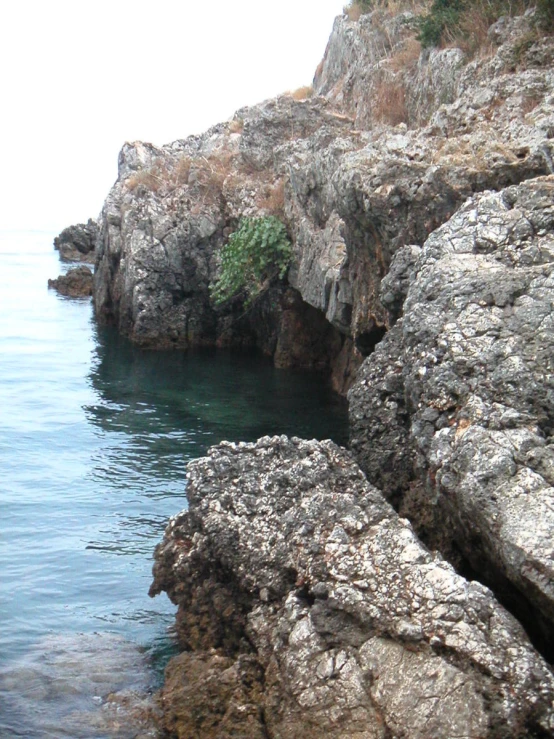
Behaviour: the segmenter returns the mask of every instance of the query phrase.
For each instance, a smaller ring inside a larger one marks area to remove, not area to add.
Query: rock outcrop
[[[98,223],[94,220],[90,218],[86,224],[78,224],[70,226],[63,230],[54,240],[54,245],[55,249],[59,250],[61,260],[67,262],[83,262],[94,263],[95,259],[95,249],[98,232]]]
[[[553,371],[554,367],[553,299],[554,291],[554,176],[532,180],[496,193],[484,193],[468,201],[447,223],[432,234],[418,254],[413,248],[398,253],[397,263],[382,285],[388,302],[401,303],[405,289],[399,275],[407,268],[409,284],[404,304],[404,316],[362,368],[350,396],[352,448],[370,479],[421,522],[422,535],[440,536],[444,552],[448,537],[469,565],[513,605],[551,654],[554,619],[554,488],[552,440],[554,417]]]
[[[177,620],[179,638],[187,651],[170,663],[161,699],[167,729],[176,737],[314,737],[419,738],[548,736],[554,731],[554,678],[516,621],[496,601],[488,588],[457,575],[451,565],[422,546],[407,520],[399,518],[375,487],[369,484],[349,454],[332,443],[266,436],[253,445],[224,443],[211,449],[207,457],[189,464],[188,510],[172,518],[155,556],[153,595],[164,589],[179,608]]]
[[[93,288],[93,273],[87,266],[79,266],[68,270],[67,273],[60,275],[57,279],[48,279],[48,287],[54,289],[60,294],[69,297],[91,297]]]
[[[238,111],[232,121],[215,126],[206,133],[160,147],[142,143],[126,144],[120,154],[118,179],[105,204],[101,217],[94,300],[98,319],[116,324],[122,333],[144,346],[185,348],[196,345],[257,345],[281,366],[327,367],[338,390],[348,390],[362,357],[370,353],[389,327],[389,314],[379,299],[379,286],[397,249],[408,244],[420,244],[476,192],[497,189],[552,172],[553,91],[552,38],[529,40],[530,16],[497,23],[489,35],[498,48],[488,59],[465,62],[463,52],[453,49],[421,53],[415,40],[412,14],[390,17],[382,9],[353,22],[344,17],[337,19],[326,54],[315,78],[315,97],[300,101],[289,95]],[[218,309],[210,299],[210,286],[218,276],[220,250],[241,216],[276,214],[286,222],[295,253],[287,279],[246,312],[240,299]],[[296,351],[281,353],[280,346],[290,346],[293,326]],[[311,347],[302,336],[326,336]],[[317,346],[326,348],[318,357]]]

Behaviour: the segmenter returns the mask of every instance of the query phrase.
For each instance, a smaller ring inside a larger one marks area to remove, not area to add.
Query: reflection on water
[[[226,352],[168,353],[141,351],[108,330],[99,330],[93,325],[90,302],[65,300],[46,290],[46,278],[60,272],[49,240],[26,237],[15,247],[0,236],[0,599],[0,737],[120,736],[98,727],[90,735],[66,728],[68,716],[92,715],[106,714],[106,691],[120,691],[120,683],[97,690],[101,703],[93,703],[88,687],[78,680],[75,705],[44,688],[47,680],[68,688],[75,677],[66,667],[81,648],[87,660],[108,666],[119,652],[124,665],[129,648],[141,656],[134,669],[142,686],[155,682],[174,645],[168,633],[175,610],[165,598],[148,599],[153,546],[160,540],[168,517],[185,506],[185,464],[222,439],[251,440],[265,434],[283,433],[345,441],[346,430],[345,405],[312,376],[276,370],[259,355],[239,356]],[[87,643],[97,631],[103,638]],[[63,633],[70,642],[55,642]]]

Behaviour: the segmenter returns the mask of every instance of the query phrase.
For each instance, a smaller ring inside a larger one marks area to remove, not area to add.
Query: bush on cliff
[[[424,47],[454,44],[472,53],[488,42],[487,32],[490,26],[502,16],[511,16],[523,13],[527,7],[536,7],[536,28],[539,33],[551,33],[554,29],[554,0],[433,0],[427,13],[419,17],[419,32],[418,39]]]
[[[220,304],[235,296],[242,295],[247,306],[264,291],[275,277],[284,277],[289,265],[292,254],[291,244],[284,225],[275,215],[256,218],[245,218],[240,221],[239,228],[231,235],[221,254],[221,265],[219,277],[211,291],[214,302]]]

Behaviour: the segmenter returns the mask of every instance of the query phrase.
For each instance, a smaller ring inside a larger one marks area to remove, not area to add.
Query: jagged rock
[[[207,133],[161,147],[141,143],[125,144],[119,157],[119,177],[103,208],[95,284],[95,310],[100,320],[115,323],[123,333],[142,345],[185,348],[197,344],[255,344],[282,363],[278,345],[292,345],[289,327],[303,325],[299,335],[310,336],[313,324],[301,324],[311,313],[303,308],[290,320],[283,320],[283,299],[262,300],[260,309],[245,313],[239,301],[217,310],[210,300],[209,288],[218,274],[219,252],[240,217],[277,213],[286,221],[293,243],[294,257],[288,276],[289,285],[332,326],[333,355],[314,356],[309,347],[286,355],[300,367],[326,365],[336,378],[337,387],[347,388],[360,355],[370,354],[389,326],[390,314],[379,298],[379,286],[397,250],[407,244],[419,245],[475,192],[503,187],[553,170],[552,151],[554,74],[547,61],[552,39],[533,42],[516,64],[514,60],[530,27],[528,16],[508,22],[491,34],[500,45],[491,57],[466,63],[460,50],[420,51],[414,36],[413,15],[390,16],[381,9],[354,22],[338,18],[315,83],[316,97],[301,101],[284,96],[239,111],[233,120],[213,127]],[[404,90],[402,100],[388,99],[387,90]],[[404,123],[395,120],[394,106],[400,106]]]
[[[67,273],[60,275],[57,279],[48,279],[48,288],[54,289],[60,294],[69,297],[88,297],[92,295],[93,283],[93,273],[87,266],[81,266],[69,269]]]
[[[188,510],[171,519],[155,555],[153,595],[164,589],[179,607],[178,630],[182,643],[192,652],[171,663],[162,700],[174,737],[226,736],[230,725],[239,736],[384,738],[390,736],[448,739],[455,736],[504,737],[548,735],[554,730],[554,679],[547,666],[531,646],[522,628],[495,600],[488,588],[458,576],[450,565],[421,545],[408,522],[400,517],[368,481],[346,451],[331,443],[267,436],[254,444],[222,444],[209,450],[208,457],[189,463]],[[200,680],[197,693],[190,684],[190,669]]]
[[[286,96],[237,112],[234,121],[216,126],[202,136],[195,136],[161,148],[139,143],[124,145],[119,160],[119,178],[105,204],[102,217],[95,285],[95,309],[100,320],[116,323],[120,331],[144,346],[185,348],[197,345],[256,345],[275,358],[276,365],[327,369],[345,348],[345,338],[284,283],[277,285],[246,311],[240,299],[218,309],[210,299],[210,287],[218,274],[219,252],[240,217],[283,213],[283,178],[289,150],[296,140],[318,133],[334,139],[350,122],[332,111],[324,99],[298,101]],[[344,372],[337,385],[346,383]]]
[[[98,231],[98,223],[90,218],[86,224],[77,224],[64,229],[54,240],[54,246],[60,253],[60,260],[68,262],[87,262],[94,263],[94,252]]]
[[[455,100],[457,83],[463,70],[464,53],[459,49],[428,49],[423,54],[413,32],[417,27],[417,18],[413,12],[401,12],[395,15],[382,8],[363,15],[355,22],[345,16],[336,18],[324,57],[314,77],[314,90],[325,97],[354,118],[356,128],[371,128],[377,123],[407,123],[418,125],[428,122],[430,115],[441,105]]]
[[[410,495],[410,480],[417,484],[421,515],[440,524],[444,536],[449,535],[470,565],[509,601],[547,650],[552,649],[552,627],[554,623],[554,561],[553,556],[554,506],[552,432],[554,417],[554,343],[552,327],[554,244],[554,177],[545,177],[471,199],[459,212],[427,240],[416,262],[402,317],[390,337],[367,361],[350,396],[353,451],[371,479],[393,499]],[[395,481],[390,464],[378,467],[383,454],[401,473]]]

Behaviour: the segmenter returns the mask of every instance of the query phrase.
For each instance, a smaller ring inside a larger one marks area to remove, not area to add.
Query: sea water
[[[169,516],[186,507],[186,464],[222,440],[253,440],[265,434],[287,434],[346,442],[346,405],[315,375],[277,370],[262,356],[215,351],[189,352],[158,352],[139,350],[112,330],[96,326],[90,299],[66,299],[47,289],[47,279],[63,271],[48,233],[0,233],[0,738],[53,739],[64,737],[95,739],[135,736],[137,731],[125,725],[125,695],[141,695],[155,688],[174,646],[171,629],[175,610],[165,596],[148,599],[153,552]],[[124,715],[117,725],[102,718],[111,695]]]

